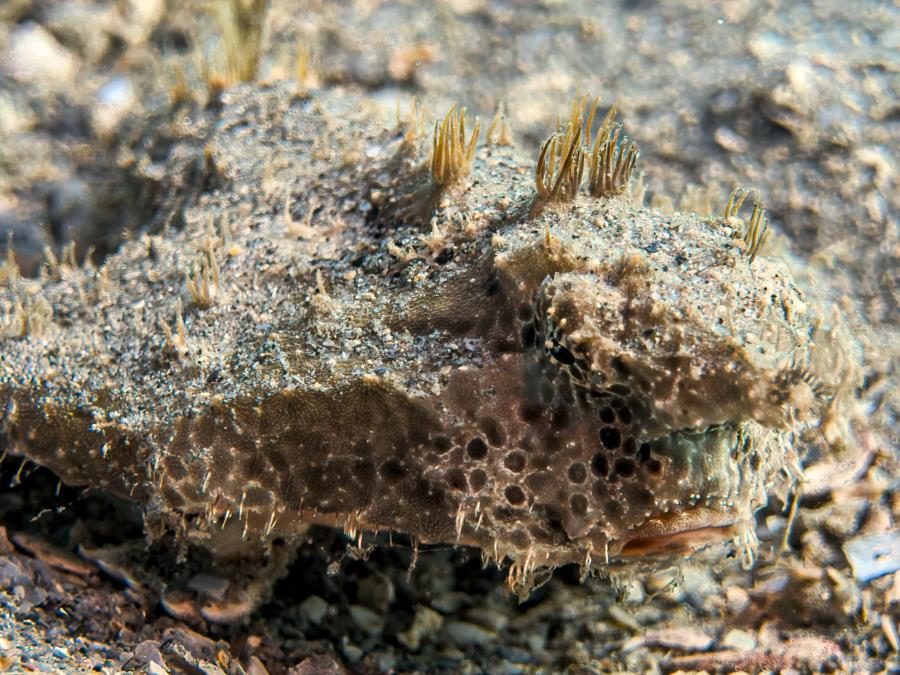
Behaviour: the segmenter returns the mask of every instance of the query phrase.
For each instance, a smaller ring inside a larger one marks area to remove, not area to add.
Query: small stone
[[[609,617],[619,625],[632,631],[637,632],[641,630],[641,626],[633,616],[617,605],[611,605],[607,610]]]
[[[350,616],[356,626],[369,635],[378,635],[384,630],[384,620],[383,616],[368,608],[360,605],[350,605],[349,610]]]
[[[168,669],[152,660],[147,666],[147,672],[151,675],[169,675]]]
[[[457,612],[469,602],[469,597],[466,593],[458,592],[447,592],[436,596],[431,601],[431,607],[444,614],[452,614]]]
[[[372,657],[378,671],[383,673],[395,671],[397,660],[396,655],[390,652],[380,651],[372,655]]]
[[[217,576],[205,573],[198,573],[188,581],[187,585],[190,589],[207,596],[216,600],[223,600],[229,586],[229,580]]]
[[[383,574],[379,573],[375,573],[359,582],[357,596],[358,602],[379,612],[384,613],[393,601],[395,596],[395,591],[394,586],[390,578]]]
[[[622,604],[630,604],[639,605],[644,602],[645,594],[643,585],[638,579],[630,579],[622,584],[620,595]]]
[[[254,610],[254,602],[247,592],[242,589],[234,589],[225,599],[211,602],[201,607],[200,612],[204,619],[213,623],[223,624],[232,623],[246,618]]]
[[[471,623],[463,621],[449,621],[444,626],[442,632],[443,636],[455,645],[459,647],[466,647],[478,645],[484,645],[489,643],[496,639],[497,635],[493,632]]]
[[[328,603],[323,599],[316,595],[310,595],[299,604],[300,617],[310,624],[315,625],[320,625],[328,610]]]
[[[725,590],[726,603],[730,612],[734,614],[739,614],[746,610],[750,604],[750,599],[749,594],[745,589],[731,586],[727,586]]]
[[[255,656],[250,656],[247,660],[245,669],[246,675],[269,675],[269,672],[265,666],[259,658]]]
[[[109,48],[110,35],[102,28],[107,21],[108,9],[100,3],[85,3],[78,0],[69,0],[48,6],[42,23],[65,44],[91,64],[97,64]]]
[[[748,651],[756,648],[757,642],[753,635],[745,631],[737,629],[732,629],[721,639],[721,647],[726,648],[735,649],[739,651]]]
[[[192,656],[198,659],[209,660],[215,659],[216,651],[216,643],[211,639],[185,627],[173,627],[165,630],[163,634],[164,641],[173,641],[178,644],[183,646]]]
[[[342,647],[341,650],[343,656],[349,663],[356,663],[363,657],[364,653],[362,649],[358,646],[347,641]],[[319,671],[309,671],[312,673]]]
[[[331,655],[316,655],[306,658],[300,663],[287,670],[287,675],[343,675],[347,672]]]
[[[19,547],[52,567],[67,573],[85,577],[90,576],[96,572],[96,568],[69,552],[52,545],[39,537],[23,533],[15,533],[12,537],[12,541]]]
[[[851,567],[854,577],[863,582],[867,582],[877,578],[900,570],[900,529],[872,535],[863,535],[852,538],[843,544],[843,551]]]
[[[629,651],[639,646],[652,646],[685,651],[704,651],[708,649],[714,644],[714,639],[699,629],[688,626],[682,626],[652,631],[635,637],[628,641],[622,646],[623,651]]]
[[[17,27],[9,36],[8,45],[4,58],[0,58],[0,63],[4,64],[4,69],[13,79],[27,83],[49,83],[62,84],[70,81],[74,75],[77,67],[74,55],[59,44],[51,34],[42,27],[32,22],[27,22]]]
[[[187,623],[197,623],[202,619],[198,608],[191,598],[183,591],[172,591],[160,597],[160,605],[165,612],[174,619]]]
[[[728,152],[735,154],[742,154],[747,152],[749,145],[746,139],[727,127],[723,126],[716,129],[714,134],[714,138],[717,144]]]
[[[137,98],[130,80],[122,76],[117,76],[112,79],[98,91],[96,104],[92,110],[92,125],[94,132],[101,136],[107,136],[113,133],[127,114],[137,104]]]
[[[503,630],[509,624],[509,616],[496,610],[486,607],[475,607],[465,612],[465,618],[470,621],[496,632]]]
[[[161,653],[159,641],[154,640],[145,640],[137,645],[134,650],[134,658],[143,664],[151,664],[155,663],[158,666],[165,666],[165,661]]]
[[[412,623],[408,629],[397,636],[399,641],[405,646],[413,651],[418,651],[423,642],[431,638],[441,627],[444,620],[442,615],[430,608],[419,604],[416,608],[416,612]]]

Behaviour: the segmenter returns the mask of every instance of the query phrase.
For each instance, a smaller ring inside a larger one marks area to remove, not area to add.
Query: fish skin
[[[427,156],[362,96],[334,91],[301,98],[278,86],[228,90],[220,109],[200,113],[171,156],[170,172],[188,159],[209,165],[208,188],[178,206],[184,225],[130,240],[98,267],[59,265],[34,280],[7,271],[0,298],[6,317],[0,351],[0,437],[6,451],[52,469],[66,483],[100,488],[142,503],[150,532],[167,531],[222,552],[300,537],[310,522],[342,526],[346,531],[389,530],[407,533],[417,542],[473,545],[494,559],[512,561],[511,583],[526,587],[535,569],[574,562],[587,566],[683,553],[717,538],[740,536],[751,542],[753,515],[772,489],[797,477],[801,432],[814,427],[841,399],[820,394],[843,386],[849,368],[816,369],[816,333],[826,312],[795,284],[787,263],[763,255],[750,262],[737,221],[651,211],[622,196],[541,204],[532,189],[533,160],[514,147],[479,147],[470,175],[453,186],[436,186],[427,171]]]

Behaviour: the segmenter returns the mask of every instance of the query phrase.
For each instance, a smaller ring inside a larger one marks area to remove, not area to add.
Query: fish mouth
[[[704,508],[699,508],[676,514],[668,513],[652,517],[625,537],[621,548],[615,555],[620,558],[632,558],[689,552],[730,539],[740,534],[747,525],[747,520],[734,513],[729,514]]]

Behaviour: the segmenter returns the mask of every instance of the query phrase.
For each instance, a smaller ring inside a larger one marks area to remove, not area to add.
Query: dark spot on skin
[[[538,420],[543,415],[543,407],[539,405],[531,403],[525,403],[520,406],[519,413],[522,420],[528,423],[532,423]]]
[[[487,456],[488,448],[484,441],[481,438],[477,437],[469,441],[467,448],[467,453],[470,458],[474,460],[479,460],[483,459]]]
[[[487,474],[482,469],[477,469],[471,473],[469,477],[469,485],[473,491],[480,491],[487,484]]]
[[[617,383],[610,386],[610,391],[620,396],[629,396],[631,393],[631,389],[626,385]],[[617,359],[613,359],[614,361]],[[622,367],[624,368],[624,364]]]
[[[543,447],[547,453],[555,453],[559,451],[561,447],[561,439],[555,434],[546,434],[543,439]]]
[[[567,474],[570,481],[579,484],[584,482],[587,476],[587,472],[584,464],[579,462],[571,465],[568,470]]]
[[[535,493],[542,493],[550,485],[555,481],[554,477],[548,472],[544,471],[537,471],[525,477],[525,484]]]
[[[545,405],[549,405],[553,400],[555,396],[556,390],[550,382],[544,382],[541,387],[540,394],[541,394],[541,398]],[[553,370],[554,374],[557,374],[557,371]]]
[[[760,458],[757,453],[753,453],[750,458],[750,462],[749,462],[751,470],[755,472],[759,470],[760,464]]]
[[[596,500],[601,500],[605,499],[608,495],[608,488],[607,484],[603,481],[596,481],[592,487],[592,493]]]
[[[491,296],[498,294],[501,289],[501,284],[499,274],[495,271],[490,274],[485,283],[484,290],[486,295]]]
[[[432,444],[434,448],[438,453],[442,454],[448,452],[453,446],[452,441],[448,438],[444,436],[438,436],[433,439]]]
[[[526,497],[523,490],[518,485],[510,485],[504,489],[504,494],[508,502],[512,505],[517,506],[523,504],[525,501]]]
[[[647,463],[647,471],[652,474],[656,475],[662,473],[662,464],[659,460],[653,459]]]
[[[525,467],[526,463],[525,455],[519,452],[514,452],[507,455],[504,459],[504,464],[508,470],[518,473],[522,471]]]
[[[655,503],[655,499],[652,493],[647,489],[643,487],[639,487],[634,494],[635,503],[640,507],[646,508],[651,506]]]
[[[617,475],[627,478],[634,476],[636,467],[633,461],[627,458],[618,458],[614,464],[614,470]]]
[[[603,477],[607,476],[609,469],[608,459],[601,453],[596,453],[592,459],[591,466],[594,473],[598,476]]]
[[[600,439],[603,446],[609,449],[614,449],[618,448],[621,442],[621,435],[618,429],[608,426],[602,428],[600,432]]]
[[[626,406],[625,406],[618,410],[618,414],[620,421],[624,424],[631,424],[633,420],[632,411]]]
[[[616,372],[619,376],[626,377],[630,374],[630,371],[623,361],[618,357],[614,357],[609,360],[611,366]]]
[[[451,261],[455,254],[454,250],[452,248],[448,247],[441,252],[435,259],[435,262],[440,265],[444,265]]]
[[[588,509],[588,500],[583,494],[574,494],[570,500],[570,504],[573,514],[577,516],[584,516]]]
[[[641,463],[645,463],[649,461],[651,457],[651,449],[649,443],[645,442],[641,444],[637,454],[638,459]]]
[[[383,479],[390,483],[396,483],[404,477],[407,471],[405,466],[398,459],[389,459],[381,466],[379,472]]]
[[[528,303],[521,303],[518,308],[517,313],[519,319],[524,322],[531,321],[534,317],[532,309],[532,305]]]
[[[555,429],[561,429],[567,427],[569,420],[569,413],[567,408],[563,406],[557,406],[551,413],[551,420],[550,418],[551,426]]]
[[[505,436],[501,426],[496,419],[489,417],[481,417],[478,422],[478,426],[485,435],[489,444],[493,446],[502,446],[505,440]]]
[[[536,334],[534,326],[530,321],[523,326],[521,336],[523,348],[529,349],[536,346]]]
[[[536,454],[531,457],[531,467],[538,470],[544,470],[550,467],[552,463],[551,457],[545,454]]]
[[[460,469],[451,469],[446,473],[448,485],[453,489],[459,491],[465,491],[467,484],[465,473]]]
[[[373,480],[375,476],[375,465],[371,460],[363,459],[357,459],[353,464],[351,470],[355,479],[360,482],[369,482]]]
[[[550,350],[551,356],[563,365],[572,366],[575,362],[575,358],[571,351],[564,347],[555,343],[554,343]]]
[[[600,410],[600,418],[603,422],[607,424],[611,424],[615,422],[615,414],[611,407],[606,406]]]
[[[629,436],[630,437],[625,438],[623,445],[623,451],[628,454],[635,454],[637,451],[637,444],[634,438]]]
[[[621,517],[623,510],[621,504],[611,499],[605,502],[605,510],[608,515],[612,517]]]

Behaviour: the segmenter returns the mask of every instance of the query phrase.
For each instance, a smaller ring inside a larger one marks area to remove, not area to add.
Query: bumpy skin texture
[[[443,192],[432,185],[418,152],[362,99],[332,91],[309,101],[282,90],[236,90],[227,94],[221,111],[198,116],[178,151],[214,165],[213,186],[184,211],[185,228],[129,241],[99,269],[59,267],[39,281],[9,277],[0,298],[10,318],[16,306],[53,308],[40,333],[3,339],[0,388],[4,449],[53,469],[67,483],[97,486],[144,503],[150,531],[168,528],[222,551],[298,535],[307,522],[335,523],[352,531],[386,529],[410,533],[418,542],[473,544],[494,558],[514,561],[514,580],[524,581],[530,569],[572,562],[591,564],[684,550],[723,536],[744,534],[770,488],[796,469],[795,435],[828,411],[823,385],[840,385],[842,371],[810,373],[816,340],[829,331],[779,260],[744,256],[739,223],[651,212],[619,197],[543,205],[534,201],[531,160],[512,148],[480,148],[470,177]],[[185,290],[203,252],[212,251],[219,277],[208,304]],[[183,306],[184,338],[176,327]]]

